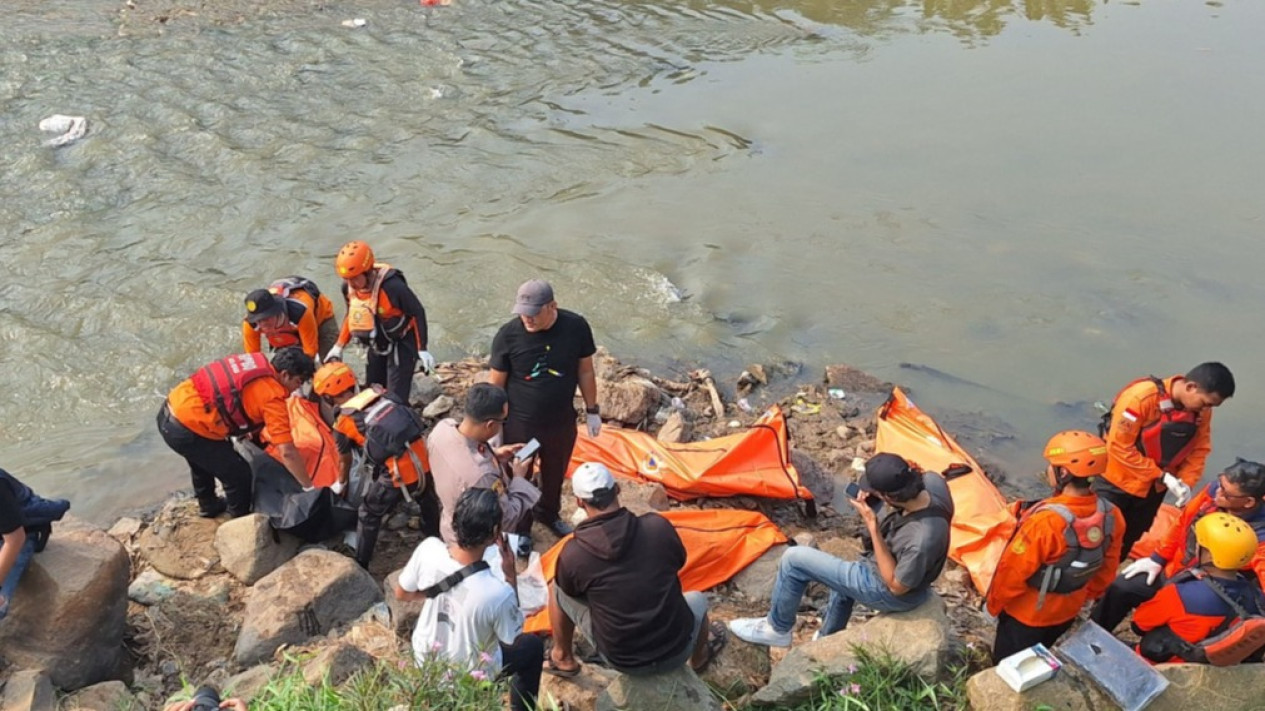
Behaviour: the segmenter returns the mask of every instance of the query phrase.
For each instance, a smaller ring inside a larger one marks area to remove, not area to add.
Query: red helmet
[[[344,245],[338,253],[336,260],[336,269],[339,276],[344,279],[350,279],[365,273],[371,269],[375,262],[375,257],[371,248],[364,241],[351,241]]]

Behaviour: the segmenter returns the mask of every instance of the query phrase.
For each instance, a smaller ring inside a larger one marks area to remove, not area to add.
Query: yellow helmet
[[[1257,534],[1245,521],[1231,514],[1223,512],[1213,512],[1202,517],[1195,523],[1195,532],[1198,545],[1209,550],[1213,565],[1224,570],[1240,570],[1245,568],[1253,558],[1259,544]]]

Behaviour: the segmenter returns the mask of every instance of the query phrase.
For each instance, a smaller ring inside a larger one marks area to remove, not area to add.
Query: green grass
[[[857,663],[840,673],[822,673],[816,678],[810,700],[793,707],[791,711],[954,711],[966,708],[965,683],[970,674],[966,665],[949,669],[947,678],[940,680],[929,680],[918,675],[911,666],[886,654],[863,648],[856,648]]]

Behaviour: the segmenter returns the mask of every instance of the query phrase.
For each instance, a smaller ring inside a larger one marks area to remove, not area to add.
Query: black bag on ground
[[[240,444],[238,450],[251,466],[254,476],[253,511],[268,516],[273,529],[291,534],[309,543],[322,542],[356,525],[356,509],[327,488],[320,488],[305,492],[294,479],[284,465],[251,443]]]

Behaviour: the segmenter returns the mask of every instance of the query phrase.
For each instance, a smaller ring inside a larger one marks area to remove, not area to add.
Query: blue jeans
[[[4,619],[7,615],[11,601],[21,578],[34,554],[35,541],[28,537],[23,545],[13,568],[0,585],[0,596],[3,596],[3,601],[0,605],[0,620]],[[4,543],[0,543],[1,548]]]
[[[903,595],[895,595],[882,580],[875,564],[870,560],[846,561],[818,550],[802,546],[789,548],[782,556],[772,595],[772,605],[768,619],[775,631],[784,632],[793,629],[797,610],[809,582],[819,582],[829,587],[831,591],[820,633],[824,636],[846,628],[856,601],[879,612],[903,612],[917,607],[927,599],[928,592],[926,588],[911,591]]]

